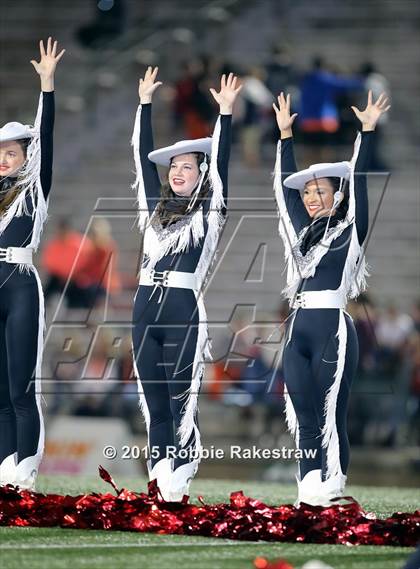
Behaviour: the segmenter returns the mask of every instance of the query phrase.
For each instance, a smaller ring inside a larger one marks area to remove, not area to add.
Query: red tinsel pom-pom
[[[105,468],[99,467],[100,477],[112,486],[116,494],[106,493],[94,493],[75,496],[67,496],[52,494],[45,495],[9,486],[0,487],[0,526],[63,527],[67,528],[117,530],[171,534],[197,535],[252,541],[259,540],[285,542],[411,546],[415,546],[420,538],[420,510],[413,513],[396,513],[386,519],[378,519],[374,514],[365,512],[355,500],[348,498],[347,503],[334,505],[328,508],[316,507],[303,504],[298,508],[290,505],[269,506],[238,491],[231,494],[229,503],[208,504],[200,497],[199,504],[191,504],[185,496],[182,502],[164,502],[155,481],[150,482],[146,494],[118,488]],[[256,569],[291,569],[285,560],[271,563],[259,556],[254,562]]]

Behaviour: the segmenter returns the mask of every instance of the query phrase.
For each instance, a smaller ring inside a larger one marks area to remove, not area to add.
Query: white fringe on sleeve
[[[47,214],[48,200],[45,200],[42,189],[40,176],[41,164],[41,144],[40,131],[43,106],[43,96],[41,92],[39,99],[38,107],[34,126],[30,128],[32,138],[27,150],[27,155],[25,163],[20,171],[16,185],[20,188],[20,192],[17,197],[9,206],[6,210],[0,221],[0,233],[1,235],[14,217],[19,217],[25,214],[29,214],[26,201],[28,194],[32,204],[32,217],[34,220],[34,226],[31,241],[28,247],[37,250],[40,240],[43,227],[48,216]]]
[[[367,285],[366,279],[369,277],[369,267],[366,262],[364,251],[364,247],[359,244],[357,233],[356,222],[355,197],[355,168],[360,149],[361,139],[361,135],[359,131],[354,146],[354,152],[351,161],[351,171],[349,187],[349,199],[348,218],[353,223],[352,228],[351,239],[342,279],[341,286],[347,294],[349,298],[355,298],[366,289]]]
[[[140,104],[137,109],[131,143],[133,149],[136,177],[135,181],[132,185],[132,187],[136,192],[138,208],[138,224],[140,231],[144,231],[149,218],[148,208],[140,157],[140,130],[142,105]]]
[[[287,286],[290,287],[295,282],[300,279],[298,268],[293,253],[293,248],[298,241],[298,236],[294,228],[287,209],[284,197],[282,182],[281,159],[281,140],[279,140],[277,145],[276,158],[274,173],[274,191],[278,209],[279,220],[278,229],[284,245],[284,257],[286,262],[287,272]]]

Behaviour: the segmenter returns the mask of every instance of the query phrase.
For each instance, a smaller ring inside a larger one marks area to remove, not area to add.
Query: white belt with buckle
[[[167,287],[191,289],[197,291],[199,290],[198,282],[194,273],[175,271],[168,271],[142,270],[140,274],[140,280],[138,284],[148,286],[155,286],[149,298],[150,299],[153,295],[156,289],[160,287],[161,294],[158,302],[162,300],[163,290],[161,287]]]
[[[33,265],[33,248],[15,247],[8,247],[6,248],[0,248],[0,262],[4,262],[18,264],[24,264]]]
[[[344,309],[346,305],[346,299],[342,294],[335,291],[326,290],[322,291],[304,291],[297,294],[293,303],[292,308],[307,308],[311,309],[318,308],[331,308]]]

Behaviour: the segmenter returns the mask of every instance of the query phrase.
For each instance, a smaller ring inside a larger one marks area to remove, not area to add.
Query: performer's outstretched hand
[[[220,87],[220,91],[218,92],[213,88],[209,89],[212,95],[216,101],[219,105],[220,109],[220,114],[232,114],[233,105],[236,98],[242,88],[242,84],[237,86],[237,77],[233,73],[229,73],[227,80],[225,74],[222,75],[221,80]]]
[[[282,138],[286,138],[292,135],[292,126],[297,115],[297,112],[290,116],[290,109],[291,99],[289,93],[285,99],[283,91],[281,92],[277,99],[278,101],[278,108],[274,102],[272,106],[275,112],[276,116],[277,123],[282,135]]]
[[[356,116],[362,124],[362,131],[372,131],[375,129],[377,122],[382,114],[386,112],[390,109],[391,105],[388,105],[388,97],[382,92],[374,104],[372,100],[372,92],[370,89],[368,93],[367,107],[362,111],[354,106],[351,107]]]
[[[54,76],[57,65],[65,52],[63,48],[57,55],[57,40],[53,41],[50,36],[47,41],[46,51],[42,39],[39,43],[40,51],[40,61],[31,60],[31,63],[40,77],[41,81],[41,88],[43,92],[54,91]]]
[[[144,77],[139,79],[139,91],[138,89],[141,104],[146,104],[151,103],[153,95],[157,88],[162,85],[162,82],[156,80],[157,75],[158,71],[158,67],[153,68],[149,66],[146,71]]]

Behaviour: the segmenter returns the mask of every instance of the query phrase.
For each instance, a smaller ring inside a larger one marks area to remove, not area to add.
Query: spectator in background
[[[357,376],[363,378],[368,374],[373,372],[375,367],[375,355],[377,346],[377,342],[375,334],[376,318],[376,314],[374,305],[370,297],[367,293],[362,293],[358,298],[357,303],[354,299],[349,302],[348,310],[353,319],[357,334],[359,343],[359,358],[357,372]]]
[[[264,115],[268,116],[273,100],[271,93],[265,85],[265,73],[263,69],[258,67],[252,67],[246,74],[241,77],[241,81],[243,86],[238,105],[240,112],[236,117],[240,124],[241,134],[240,132],[241,145],[243,158],[247,166],[254,168],[259,166],[261,157],[261,144],[263,132],[263,127]]]
[[[45,287],[45,301],[48,302],[52,295],[63,292],[68,282],[70,287],[73,287],[70,279],[75,261],[80,251],[83,240],[83,234],[71,228],[71,223],[68,219],[63,217],[58,221],[55,235],[48,241],[43,249],[41,260],[42,266],[47,274],[47,283]]]
[[[106,330],[102,330],[101,334],[96,336],[92,348],[88,354],[87,359],[82,371],[83,374],[79,383],[75,384],[74,395],[74,407],[71,414],[78,416],[115,416],[114,410],[118,407],[118,401],[115,397],[114,394],[118,387],[118,368],[113,365],[114,355],[115,349],[112,342],[114,335],[109,328]]]
[[[70,334],[68,329],[55,331],[49,358],[50,373],[53,380],[53,384],[48,402],[49,415],[72,413],[74,405],[74,400],[73,396],[74,392],[81,391],[79,382],[81,377],[87,348],[92,340],[92,332],[87,328],[82,330],[77,328],[73,328]]]
[[[296,108],[300,103],[300,91],[298,85],[298,74],[292,63],[292,57],[288,47],[275,45],[271,49],[270,55],[264,66],[266,74],[265,84],[273,96],[277,97],[280,92],[289,92]],[[272,124],[269,133],[269,142],[277,142],[278,138],[278,132],[277,125]]]
[[[83,244],[80,267],[76,263],[77,277],[78,285],[85,290],[86,301],[88,305],[95,304],[95,299],[106,296],[106,293],[115,294],[121,289],[121,281],[120,276],[117,270],[118,258],[118,252],[116,244],[111,235],[111,228],[109,222],[105,219],[96,218],[94,219],[88,232],[88,237]]]
[[[408,403],[403,411],[408,423],[408,432],[407,434],[408,444],[416,445],[420,445],[420,332],[417,325],[411,335],[409,341],[408,352],[410,360],[410,373],[409,396]]]
[[[117,259],[117,248],[111,236],[109,223],[103,219],[95,219],[92,224],[87,236],[83,236],[81,233],[71,230],[69,223],[65,220],[60,220],[56,237],[50,240],[44,249],[42,257],[42,264],[48,275],[45,296],[46,302],[55,293],[64,294],[68,308],[94,308],[107,293],[117,293],[120,288],[120,278],[116,269]]]
[[[348,311],[353,320],[357,335],[359,347],[359,358],[352,393],[349,404],[349,411],[348,432],[351,445],[363,445],[365,433],[369,423],[373,421],[377,422],[377,400],[372,398],[372,394],[378,391],[376,372],[376,359],[377,343],[375,334],[376,318],[376,312],[374,304],[370,296],[366,293],[361,293],[357,300],[349,300]]]
[[[413,306],[412,310],[413,326],[413,330],[410,337],[409,344],[409,354],[410,352],[412,366],[411,371],[411,382],[410,389],[412,400],[410,419],[410,433],[412,433],[412,440],[413,444],[420,444],[420,298]]]
[[[249,333],[246,320],[236,314],[232,319],[224,332],[218,339],[217,346],[213,346],[213,352],[221,354],[221,357],[215,359],[211,365],[212,371],[211,379],[207,383],[207,391],[210,398],[215,399],[219,399],[225,403],[239,405],[248,404],[249,397],[237,397],[238,391],[237,386],[241,376],[243,368],[248,362],[247,352],[249,343],[253,341],[249,339]],[[244,404],[242,399],[246,399]]]
[[[414,328],[413,321],[409,315],[399,311],[394,304],[390,304],[384,312],[379,315],[376,327],[376,335],[379,346],[377,356],[378,365],[382,372],[393,377],[397,372],[400,366],[403,352],[407,344],[408,339]]]
[[[305,135],[305,144],[309,150],[304,160],[309,163],[334,161],[335,157],[331,147],[334,143],[334,134],[338,131],[340,126],[339,115],[336,102],[336,96],[346,91],[359,90],[363,88],[363,82],[361,78],[353,77],[343,77],[333,73],[329,70],[321,57],[314,57],[312,68],[304,77],[301,86],[301,101],[298,119],[300,129]]]
[[[138,387],[133,368],[133,359],[131,335],[123,337],[120,352],[120,356],[117,362],[117,370],[119,383],[118,386],[118,393],[115,393],[119,402],[117,414],[123,419],[127,421],[133,433],[138,433],[146,430],[143,421],[140,420],[138,410]]]
[[[188,139],[202,138],[211,135],[213,124],[213,119],[215,115],[214,107],[208,95],[208,90],[207,81],[208,77],[207,64],[208,62],[206,58],[202,57],[183,63],[182,68],[182,76],[175,85],[175,96],[174,107],[175,119],[178,124],[182,123],[185,132]]]
[[[413,329],[409,341],[409,350],[411,365],[410,391],[411,399],[408,412],[409,418],[409,430],[408,437],[412,444],[420,445],[420,299],[412,307]]]
[[[420,299],[418,299],[413,305],[412,309],[411,314],[413,321],[413,325],[415,330],[419,333],[420,333]]]
[[[271,50],[269,58],[265,65],[266,79],[266,85],[274,97],[277,97],[280,92],[284,91],[291,92],[293,98],[293,93],[297,88],[297,74],[293,66],[291,54],[289,50],[284,46],[273,46]]]
[[[409,440],[414,445],[419,444],[420,404],[420,336],[416,321],[418,325],[418,305],[413,305],[413,320],[406,314],[398,313],[390,319],[390,323],[397,320],[397,333],[392,337],[391,347],[398,347],[399,364],[394,374],[393,381],[393,396],[392,407],[389,414],[389,435],[385,441],[387,445],[398,446]],[[395,309],[392,305],[388,310]]]

